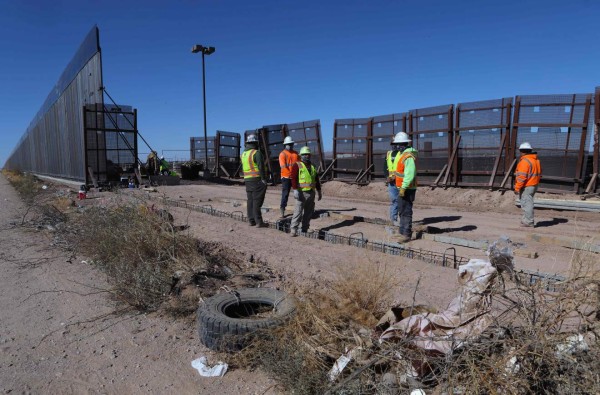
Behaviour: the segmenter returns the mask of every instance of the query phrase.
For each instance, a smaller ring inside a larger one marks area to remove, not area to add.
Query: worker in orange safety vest
[[[514,174],[515,178],[515,194],[519,196],[521,207],[524,213],[521,220],[521,227],[534,227],[534,196],[538,188],[541,178],[542,171],[540,162],[530,143],[525,141],[518,147],[521,155]]]
[[[415,199],[417,187],[417,172],[416,168],[417,150],[411,146],[411,140],[408,134],[404,132],[398,132],[394,138],[396,144],[400,153],[398,160],[395,175],[395,183],[398,190],[398,212],[400,219],[399,230],[399,234],[396,238],[399,243],[409,242],[412,237],[412,227],[413,203]]]
[[[285,218],[285,211],[287,204],[290,191],[292,187],[291,174],[291,170],[293,165],[301,160],[299,155],[293,148],[294,142],[291,136],[286,136],[283,143],[284,148],[279,155],[279,162],[281,170],[280,175],[281,175],[282,193],[280,207],[280,217]]]

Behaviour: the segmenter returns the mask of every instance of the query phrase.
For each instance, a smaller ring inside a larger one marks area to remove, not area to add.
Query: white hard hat
[[[283,142],[284,145],[294,144],[294,142],[291,136],[287,136],[287,138],[286,136]]]
[[[519,146],[519,150],[532,150],[532,147],[530,143],[528,142],[524,142]]]
[[[392,143],[394,144],[409,143],[412,141],[411,140],[408,134],[404,132],[398,132],[394,137]]]
[[[160,156],[160,160],[163,160],[164,158],[164,156]]]
[[[255,134],[252,134],[248,135],[246,142],[249,143],[253,143],[258,142],[257,138]]]

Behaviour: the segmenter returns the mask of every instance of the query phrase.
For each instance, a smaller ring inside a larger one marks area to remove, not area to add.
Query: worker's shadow
[[[465,225],[465,226],[453,228],[440,228],[429,226],[427,228],[427,233],[434,234],[442,234],[456,232],[464,232],[473,231],[477,229],[477,226],[473,225]]]
[[[463,216],[440,216],[438,217],[432,217],[424,218],[420,221],[414,221],[425,225],[427,225],[440,222],[448,222],[460,220]]]
[[[567,223],[569,219],[563,218],[554,218],[551,220],[537,222],[535,226],[536,228],[543,227],[548,227],[556,225],[563,223]]]
[[[351,226],[358,222],[364,222],[355,218],[355,219],[350,220],[350,219],[345,220],[339,223],[335,224],[322,228],[321,227],[321,231],[325,232],[332,231],[330,230]]]

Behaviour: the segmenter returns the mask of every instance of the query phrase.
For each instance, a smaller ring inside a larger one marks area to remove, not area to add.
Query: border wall
[[[365,182],[384,177],[385,156],[394,135],[402,130],[412,137],[412,144],[418,151],[418,181],[420,185],[501,188],[510,188],[518,154],[518,146],[525,141],[530,142],[542,161],[543,175],[539,191],[569,193],[591,193],[597,190],[599,166],[599,115],[600,87],[590,94],[528,95],[415,109],[402,113],[362,118],[335,120],[333,142],[333,178],[347,182]]]
[[[7,169],[31,172],[38,174],[84,182],[86,181],[86,161],[85,156],[83,109],[85,105],[98,104],[103,105],[101,52],[99,42],[99,30],[95,25],[85,38],[24,134],[10,155],[5,165]]]

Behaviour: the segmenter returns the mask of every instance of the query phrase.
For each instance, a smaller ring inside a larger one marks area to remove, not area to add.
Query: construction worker
[[[393,141],[398,147],[400,154],[397,163],[395,174],[395,184],[398,190],[398,212],[400,217],[399,232],[397,239],[398,243],[402,243],[410,241],[412,236],[412,226],[413,204],[415,198],[417,186],[416,169],[416,163],[417,151],[411,145],[411,140],[408,134],[404,132],[398,132]]]
[[[316,169],[311,162],[311,152],[309,146],[304,146],[300,151],[300,156],[301,160],[293,165],[291,169],[291,180],[294,197],[296,201],[290,229],[290,236],[295,237],[301,221],[301,231],[305,233],[309,230],[310,221],[314,211],[315,201],[315,190],[318,195],[318,201],[322,199],[321,187]]]
[[[399,134],[398,134],[392,139],[391,146],[391,150],[386,153],[384,171],[384,175],[386,178],[386,184],[388,188],[388,193],[390,201],[389,213],[392,224],[398,226],[398,189],[396,186],[395,179],[396,169],[400,158],[399,143],[396,138]]]
[[[267,186],[267,179],[265,165],[263,156],[258,147],[258,140],[255,134],[250,134],[247,138],[244,152],[242,154],[241,158],[247,195],[247,215],[250,226],[265,227],[269,226],[262,220],[261,208],[264,202]]]
[[[168,175],[170,174],[169,165],[167,161],[165,160],[164,156],[162,156],[160,157],[159,166],[159,170],[161,175]]]
[[[534,197],[541,179],[541,165],[536,153],[532,152],[532,145],[528,142],[524,142],[518,147],[521,155],[515,171],[515,194],[519,196],[521,207],[524,213],[521,222],[520,226],[525,227],[534,227]]]
[[[285,137],[283,144],[285,149],[279,154],[279,161],[281,172],[282,193],[280,207],[280,217],[284,218],[290,190],[292,185],[291,178],[291,169],[294,163],[300,162],[300,157],[297,152],[293,150],[294,142],[290,136]]]

